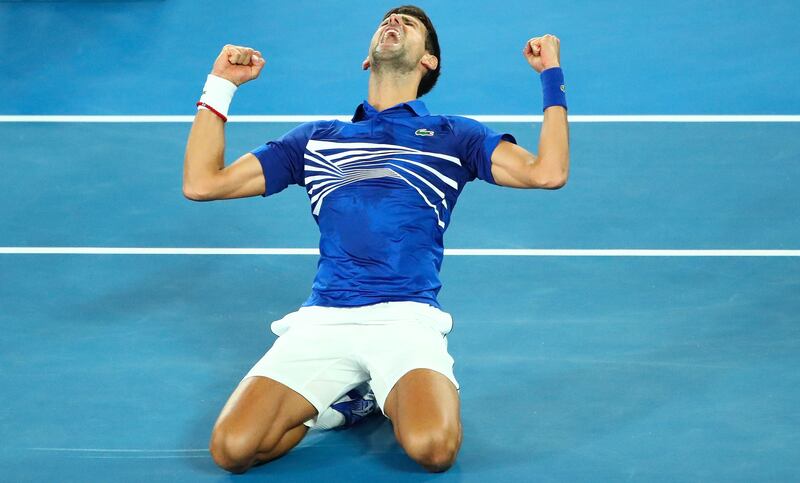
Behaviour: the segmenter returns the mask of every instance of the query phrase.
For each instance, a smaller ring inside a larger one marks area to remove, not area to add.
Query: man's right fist
[[[261,70],[266,63],[260,52],[248,47],[229,45],[224,46],[214,63],[211,74],[226,79],[238,86],[253,79],[257,78]]]

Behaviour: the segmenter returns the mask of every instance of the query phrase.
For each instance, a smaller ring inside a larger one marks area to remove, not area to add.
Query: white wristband
[[[209,74],[205,83],[201,97],[198,103],[198,109],[205,109],[209,107],[214,111],[226,118],[227,117],[230,104],[237,88],[235,84],[221,77]]]

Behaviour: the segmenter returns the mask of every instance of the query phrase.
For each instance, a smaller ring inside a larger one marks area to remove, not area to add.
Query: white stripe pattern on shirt
[[[313,214],[318,216],[324,199],[327,195],[339,188],[362,180],[380,178],[393,178],[401,180],[416,190],[425,203],[432,208],[436,216],[439,227],[445,229],[445,224],[438,205],[447,210],[446,189],[459,190],[458,182],[427,164],[419,162],[421,157],[433,158],[432,162],[442,160],[461,166],[461,162],[457,157],[395,145],[362,142],[354,143],[313,140],[309,140],[306,146],[305,181],[306,188],[311,200]],[[430,199],[424,192],[423,188],[436,196]]]

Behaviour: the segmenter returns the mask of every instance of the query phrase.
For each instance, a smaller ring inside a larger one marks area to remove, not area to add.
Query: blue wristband
[[[563,70],[559,67],[553,67],[545,70],[541,73],[540,78],[542,84],[543,94],[543,110],[553,106],[561,106],[567,108]]]

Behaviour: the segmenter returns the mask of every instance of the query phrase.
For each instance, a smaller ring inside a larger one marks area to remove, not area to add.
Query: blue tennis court
[[[515,1],[496,3],[432,1],[422,4],[437,26],[443,49],[443,79],[424,101],[434,113],[502,116],[486,124],[535,151],[539,126],[509,116],[542,113],[538,80],[518,51],[529,37],[550,31],[562,38],[562,62],[569,87],[570,115],[688,115],[668,122],[587,120],[570,124],[571,170],[569,185],[558,191],[513,190],[475,181],[465,189],[444,239],[446,248],[476,250],[445,255],[439,300],[456,322],[448,342],[461,388],[464,441],[456,464],[447,473],[430,475],[407,457],[395,441],[390,422],[377,416],[349,430],[310,434],[284,458],[233,477],[213,464],[207,443],[216,416],[241,377],[275,340],[268,323],[294,310],[307,298],[318,260],[314,254],[289,254],[288,248],[314,249],[319,239],[305,192],[295,186],[275,196],[213,203],[191,203],[181,194],[182,160],[191,118],[122,118],[113,123],[103,116],[191,116],[207,71],[223,43],[256,44],[269,62],[260,79],[241,88],[230,109],[233,115],[347,116],[366,95],[366,76],[359,68],[369,37],[389,2],[230,2],[2,2],[0,128],[0,469],[3,481],[325,481],[345,477],[395,481],[798,481],[800,461],[800,152],[799,35],[794,27],[800,8],[795,2],[677,2],[656,6],[643,2],[575,2],[546,8]],[[265,117],[226,126],[226,161],[283,134],[298,122]],[[699,122],[690,115],[732,115],[723,122]],[[101,116],[67,119],[18,117],[53,115]],[[273,254],[226,251],[245,248],[278,250]],[[671,250],[636,255],[630,250]]]

